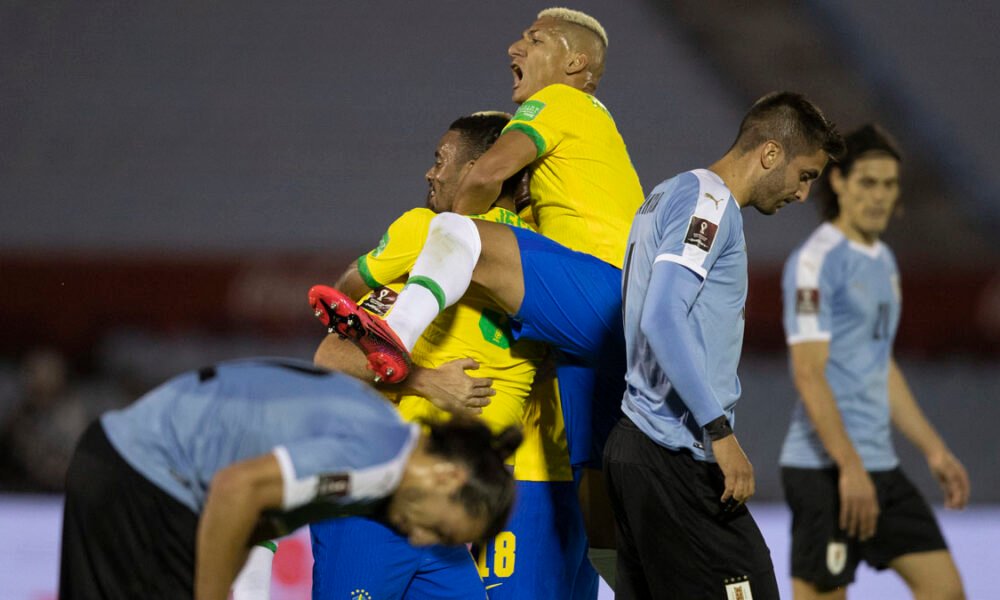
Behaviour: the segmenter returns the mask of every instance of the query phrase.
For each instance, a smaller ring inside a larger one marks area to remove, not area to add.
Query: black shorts
[[[732,512],[725,512],[719,499],[724,491],[724,478],[717,464],[695,460],[689,453],[669,450],[653,442],[627,418],[623,418],[611,432],[604,454],[605,475],[616,520],[618,555],[615,598],[660,600],[666,598],[713,600],[751,597],[755,600],[771,600],[779,597],[769,549],[748,509],[744,505]]]
[[[110,444],[99,421],[95,421],[86,431],[78,444],[67,472],[65,507],[63,521],[59,593],[61,599],[87,598],[122,599],[149,598],[192,598],[196,534],[198,517],[193,511],[160,489],[132,468]]]
[[[809,469],[784,467],[781,473],[786,499],[792,511],[791,573],[793,577],[809,582],[820,591],[829,591],[853,582],[857,566],[862,559],[875,569],[884,570],[893,559],[906,554],[947,549],[946,544],[932,511],[919,492],[898,468],[889,471],[869,472],[876,489],[880,510],[874,537],[864,542],[849,537],[839,527],[838,469]]]

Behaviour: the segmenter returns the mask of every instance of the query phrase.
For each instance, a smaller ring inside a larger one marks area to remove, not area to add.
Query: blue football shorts
[[[519,247],[525,290],[523,302],[511,325],[515,339],[530,339],[545,342],[559,350],[558,368],[559,386],[571,463],[575,467],[601,468],[604,444],[611,430],[620,418],[626,363],[622,315],[621,270],[591,255],[572,250],[531,230],[511,227]]]
[[[477,551],[477,563],[490,600],[597,600],[599,579],[587,556],[588,544],[575,483],[571,481],[545,482],[517,481],[517,502],[506,529]]]

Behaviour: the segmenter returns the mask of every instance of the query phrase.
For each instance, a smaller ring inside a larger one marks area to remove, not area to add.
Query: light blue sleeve
[[[815,341],[829,341],[832,336],[832,320],[833,306],[838,284],[836,257],[827,251],[819,252],[816,247],[807,244],[790,256],[785,265],[782,278],[783,320],[787,344],[792,344]]]
[[[724,250],[733,229],[731,216],[725,213],[738,209],[731,201],[727,190],[724,197],[717,202],[703,188],[699,179],[691,173],[686,173],[680,177],[665,206],[658,213],[660,237],[656,261],[669,261],[683,265],[704,279]]]
[[[705,349],[697,340],[687,315],[701,290],[702,280],[694,271],[674,262],[663,261],[654,265],[649,285],[640,327],[655,355],[658,363],[685,405],[690,410],[699,426],[703,426],[725,414],[709,383],[710,379],[706,370]]]

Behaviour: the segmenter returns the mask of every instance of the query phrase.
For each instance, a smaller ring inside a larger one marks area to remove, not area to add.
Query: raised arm
[[[961,509],[967,504],[970,492],[970,485],[967,473],[961,462],[954,456],[933,426],[925,417],[896,362],[892,358],[889,370],[889,392],[890,414],[895,427],[923,453],[930,469],[937,479],[944,493],[946,508]]]
[[[283,481],[280,467],[274,455],[268,454],[231,465],[217,472],[211,482],[204,510],[199,521],[196,545],[195,600],[226,600],[232,584],[245,561],[250,548],[249,538],[264,510],[281,508],[283,499]]]
[[[807,414],[815,429],[824,447],[839,469],[840,514],[839,526],[851,536],[857,536],[864,541],[874,535],[879,511],[875,487],[847,433],[832,390],[826,378],[825,370],[829,355],[829,341],[810,341],[789,345],[794,382]]]
[[[499,137],[492,147],[479,157],[459,184],[453,208],[454,212],[466,215],[476,215],[486,213],[499,195],[504,181],[535,160],[538,150],[536,145],[529,135],[517,130],[509,130]]]

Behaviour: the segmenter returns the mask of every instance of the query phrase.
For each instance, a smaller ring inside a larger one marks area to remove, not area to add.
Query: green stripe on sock
[[[446,307],[445,295],[439,284],[430,278],[423,276],[411,276],[408,280],[406,285],[418,285],[430,291],[437,301],[439,305],[439,311],[443,311]]]
[[[265,540],[256,544],[258,546],[268,549],[273,553],[276,553],[278,546],[275,542],[269,540]]]
[[[381,287],[381,284],[376,280],[372,276],[367,262],[368,254],[360,256],[357,262],[358,271],[363,280],[368,287],[373,290]]]

